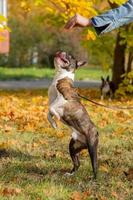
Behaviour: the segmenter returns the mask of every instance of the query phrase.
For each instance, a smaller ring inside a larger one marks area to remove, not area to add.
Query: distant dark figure
[[[102,76],[101,78],[102,82],[101,86],[100,90],[101,88],[101,100],[102,100],[107,96],[109,96],[109,100],[113,100],[112,99],[114,96],[115,90],[115,86],[113,82],[109,80],[111,79],[109,77],[108,75],[106,79],[105,80]]]

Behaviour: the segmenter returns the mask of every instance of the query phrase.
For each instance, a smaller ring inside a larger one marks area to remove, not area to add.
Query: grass
[[[12,68],[0,67],[0,80],[18,80],[27,79],[25,80],[34,79],[51,78],[53,78],[54,73],[54,69],[46,68],[35,68],[31,67],[23,68]],[[77,69],[76,75],[76,79],[79,80],[99,80],[101,76],[107,76],[108,74],[111,75],[111,72],[104,71],[98,68],[95,68],[85,67],[78,70]]]
[[[0,126],[1,127],[0,134],[0,200],[83,200],[132,200],[133,189],[132,181],[128,180],[124,173],[126,171],[131,167],[133,167],[133,148],[132,121],[131,116],[133,113],[129,111],[123,112],[109,111],[91,104],[87,102],[83,102],[87,109],[92,119],[97,126],[99,133],[100,142],[98,151],[99,165],[99,173],[97,181],[92,180],[92,171],[88,154],[85,150],[80,157],[81,163],[81,167],[75,175],[70,177],[64,176],[64,173],[69,170],[72,166],[68,151],[68,145],[70,138],[70,130],[59,122],[59,130],[57,131],[52,129],[47,122],[46,116],[47,110],[47,90],[36,90],[34,91],[27,91],[7,92],[1,91],[0,113],[1,117]],[[98,92],[93,90],[89,91],[79,91],[85,93],[98,101]],[[123,100],[123,102],[114,101],[110,104],[122,104],[127,100]],[[132,105],[132,100],[128,98],[128,103]],[[27,124],[30,124],[30,128],[27,128]],[[103,102],[107,104],[109,102]]]

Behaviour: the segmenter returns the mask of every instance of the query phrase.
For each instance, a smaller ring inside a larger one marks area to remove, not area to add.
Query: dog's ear
[[[83,66],[88,62],[84,61],[77,61],[76,64],[76,68]]]
[[[106,79],[107,82],[108,80],[108,83],[110,79],[109,74]]]
[[[103,77],[101,75],[101,79],[103,83],[105,81]]]

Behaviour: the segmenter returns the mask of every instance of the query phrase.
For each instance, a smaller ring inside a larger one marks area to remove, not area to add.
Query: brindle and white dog
[[[53,128],[57,128],[56,122],[53,118],[54,115],[58,120],[60,120],[67,125],[72,129],[72,137],[70,141],[69,148],[71,158],[73,162],[73,168],[69,174],[72,174],[79,168],[80,164],[78,156],[79,152],[83,149],[88,149],[90,155],[94,176],[96,179],[97,171],[97,154],[98,138],[98,134],[97,130],[95,126],[91,120],[85,108],[81,103],[78,95],[73,85],[74,81],[74,74],[76,69],[86,63],[81,61],[76,61],[73,57],[65,52],[57,52],[55,56],[54,61],[55,68],[57,72],[51,85],[48,92],[49,96],[49,108],[48,119]]]

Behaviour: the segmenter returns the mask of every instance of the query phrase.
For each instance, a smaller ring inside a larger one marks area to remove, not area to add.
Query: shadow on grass
[[[21,160],[32,160],[34,157],[34,159],[38,157],[37,156],[33,156],[29,154],[24,153],[20,151],[17,151],[12,149],[8,150],[4,149],[0,149],[0,159],[3,158],[8,158],[6,157],[13,158],[19,158]]]
[[[7,151],[3,149],[4,150],[0,150],[0,161],[2,165],[0,172],[0,180],[4,183],[11,183],[12,185],[12,182],[25,186],[29,184],[35,184],[38,182],[42,182],[51,183],[51,180],[54,184],[58,184],[59,180],[61,184],[66,187],[66,182],[71,183],[71,180],[76,185],[78,180],[79,182],[79,173],[77,173],[73,176],[65,176],[65,173],[70,171],[72,165],[69,169],[69,165],[65,165],[61,166],[61,163],[65,163],[65,158],[60,160],[57,158],[48,158],[31,156],[31,155],[23,153],[23,152],[11,150]],[[89,175],[80,175],[81,181],[85,182],[92,179],[92,176],[90,179],[89,172],[84,172]],[[92,175],[91,172],[90,175]]]
[[[8,150],[4,149],[0,149],[0,162],[7,165],[7,168],[4,169],[6,170],[10,169],[8,170],[13,171],[9,168],[12,167],[17,169],[19,164],[19,166],[20,172],[22,168],[23,170],[21,171],[25,171],[27,173],[34,173],[40,175],[46,175],[49,171],[52,174],[56,173],[60,171],[61,172],[65,171],[63,170],[59,171],[61,170],[57,169],[57,166],[53,166],[53,160],[55,160],[55,158],[54,156],[52,160],[51,156],[50,158],[46,158],[41,156],[35,156],[21,152],[22,151],[18,151],[11,149]],[[43,161],[44,159],[47,162],[51,162],[52,169],[49,165],[49,167],[47,167],[47,171],[45,167],[37,167],[36,163]],[[15,159],[15,162],[12,162],[12,159]],[[4,163],[3,161],[2,159],[4,159]],[[16,162],[16,166],[14,165]],[[15,169],[14,173],[16,171]],[[11,165],[8,165],[9,164]]]
[[[42,166],[38,166],[35,164],[42,161],[42,158],[38,157],[39,156],[34,156],[24,153],[20,151],[16,151],[11,149],[9,150],[1,149],[0,152],[0,161],[1,165],[0,170],[0,181],[2,181],[4,183],[12,183],[12,181],[21,185],[26,185],[33,182],[34,183],[38,182],[39,181],[43,181],[46,176],[49,172],[49,169],[46,167]]]

